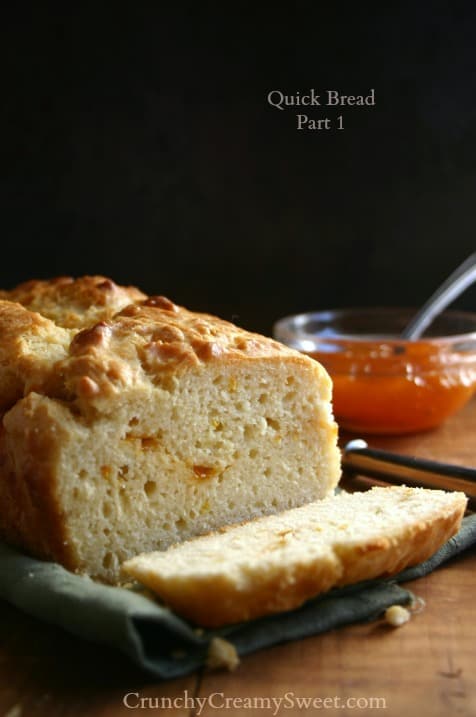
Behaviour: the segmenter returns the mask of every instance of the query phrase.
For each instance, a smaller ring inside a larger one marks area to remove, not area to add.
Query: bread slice
[[[340,473],[340,457],[331,406],[331,382],[325,370],[315,361],[268,338],[248,332],[215,317],[185,310],[164,297],[147,297],[134,287],[119,287],[103,276],[30,283],[2,295],[0,314],[0,400],[4,416],[0,436],[0,537],[38,556],[60,562],[68,568],[111,582],[118,580],[120,563],[137,553],[157,549],[234,522],[282,510],[324,497],[336,486]]]
[[[174,546],[163,552],[140,555],[125,562],[122,570],[151,589],[179,614],[201,626],[216,627],[296,608],[308,599],[332,588],[386,575],[391,575],[428,558],[458,530],[467,502],[465,494],[404,487],[374,488],[366,492],[349,494],[343,493],[277,515],[262,518]]]

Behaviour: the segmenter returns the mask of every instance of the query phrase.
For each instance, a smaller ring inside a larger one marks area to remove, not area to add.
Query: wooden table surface
[[[408,584],[409,588],[426,602],[426,608],[400,629],[389,628],[381,621],[345,627],[317,636],[267,649],[244,658],[235,672],[200,672],[182,679],[162,683],[141,671],[112,649],[89,644],[25,615],[3,602],[0,614],[0,717],[105,717],[131,714],[222,715],[301,715],[321,713],[347,715],[384,713],[387,717],[439,717],[476,715],[476,610],[476,552],[472,550],[430,575]],[[476,400],[438,430],[410,437],[369,439],[369,445],[476,467]],[[129,707],[124,704],[124,697],[129,693]],[[258,698],[254,705],[245,701]],[[305,703],[316,698],[323,702]]]

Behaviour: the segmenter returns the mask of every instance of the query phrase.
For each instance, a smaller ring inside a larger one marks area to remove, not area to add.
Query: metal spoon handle
[[[441,312],[467,288],[476,280],[476,252],[468,257],[443,283],[432,295],[412,319],[401,333],[401,338],[411,340],[419,338],[429,325],[437,314]]]
[[[346,444],[343,452],[342,467],[347,474],[379,479],[391,484],[411,486],[463,491],[468,497],[468,507],[476,510],[476,469],[469,468],[420,458],[396,454],[381,450],[370,449],[364,440],[353,440]]]

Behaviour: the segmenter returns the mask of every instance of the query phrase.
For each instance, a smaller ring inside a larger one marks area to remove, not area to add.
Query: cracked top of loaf
[[[75,279],[64,277],[43,281],[29,281],[9,291],[0,292],[0,408],[5,410],[22,397],[33,391],[73,403],[81,413],[111,411],[123,392],[130,389],[150,390],[153,385],[159,385],[188,367],[214,362],[226,362],[247,359],[290,359],[308,364],[325,376],[325,371],[314,361],[272,339],[249,332],[214,316],[188,311],[162,296],[148,297],[135,287],[122,287],[103,276],[86,276]]]
[[[32,280],[22,283],[9,291],[0,291],[0,299],[16,302],[33,312],[37,312],[62,327],[76,329],[90,327],[93,323],[108,318],[129,304],[147,298],[145,294],[135,287],[129,286],[120,286],[107,277],[97,275],[75,278],[62,276],[47,280]]]

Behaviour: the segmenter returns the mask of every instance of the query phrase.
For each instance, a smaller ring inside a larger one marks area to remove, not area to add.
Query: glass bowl
[[[311,312],[282,318],[274,324],[273,335],[277,340],[318,360],[327,370],[333,381],[333,398],[334,412],[340,427],[353,432],[380,434],[399,434],[416,432],[434,428],[460,409],[472,397],[476,387],[476,313],[448,311],[438,316],[420,340],[400,340],[399,334],[415,314],[415,310],[394,308],[364,308]]]

